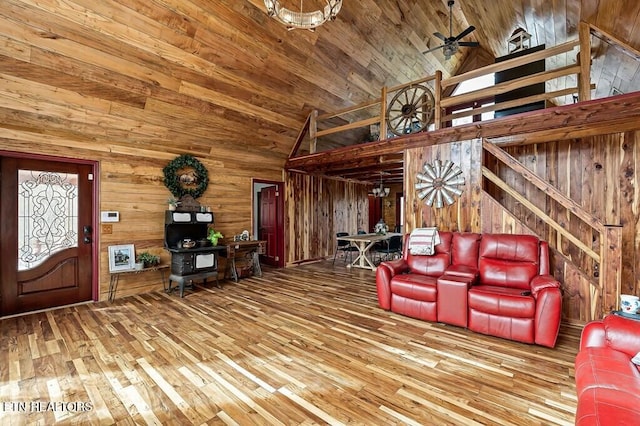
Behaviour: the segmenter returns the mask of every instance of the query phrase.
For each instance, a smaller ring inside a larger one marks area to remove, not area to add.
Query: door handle
[[[91,244],[92,242],[91,235],[92,231],[92,227],[90,225],[87,225],[83,226],[83,232],[84,236],[83,240],[84,244]]]

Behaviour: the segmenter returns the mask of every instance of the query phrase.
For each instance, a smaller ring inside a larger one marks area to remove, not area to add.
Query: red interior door
[[[369,228],[366,232],[373,232],[375,228],[376,223],[382,218],[382,198],[376,197],[369,195]]]
[[[0,314],[5,315],[69,304],[90,300],[92,295],[92,248],[93,232],[91,228],[93,213],[92,184],[89,180],[93,170],[92,165],[3,157],[0,163],[2,178],[0,185],[0,253],[2,257],[0,268]]]
[[[266,254],[260,258],[265,263],[275,267],[280,266],[280,246],[281,242],[278,237],[278,201],[279,193],[276,186],[270,186],[261,189],[259,197],[259,239],[267,241]]]

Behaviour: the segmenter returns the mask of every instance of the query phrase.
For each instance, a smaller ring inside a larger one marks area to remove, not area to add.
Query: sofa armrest
[[[445,271],[443,275],[447,275],[461,277],[468,279],[472,285],[477,283],[479,279],[479,272],[477,268],[472,266],[462,265],[450,265]]]
[[[404,273],[409,272],[409,266],[404,259],[399,259],[395,260],[392,260],[379,263],[388,268],[390,272],[392,277],[396,275]]]
[[[621,316],[610,314],[605,317],[603,321],[605,332],[606,345],[613,349],[624,353],[631,357],[640,352],[640,321],[633,319],[625,318]]]
[[[555,346],[559,331],[562,313],[562,295],[559,286],[553,285],[554,279],[537,280],[534,278],[531,284],[532,294],[536,302],[535,306],[536,310],[535,315],[535,342],[536,344],[553,348]]]
[[[560,288],[560,283],[553,276],[549,275],[538,275],[533,278],[530,283],[531,292],[533,297],[537,299],[539,294],[543,289],[550,288]]]
[[[640,321],[622,317],[622,316],[610,314],[603,319],[590,322],[586,324],[581,333],[580,350],[592,347],[609,347],[615,350],[622,352],[631,357],[640,352]]]
[[[580,350],[583,350],[589,347],[607,347],[606,339],[606,335],[603,320],[595,320],[597,321],[592,321],[586,324],[581,333],[580,346]]]
[[[376,269],[376,283],[379,306],[383,309],[390,310],[391,306],[391,279],[396,275],[409,271],[409,267],[403,259],[381,262]]]

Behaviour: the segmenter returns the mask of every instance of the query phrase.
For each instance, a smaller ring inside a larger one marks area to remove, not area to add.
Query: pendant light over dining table
[[[299,29],[306,29],[312,31],[317,27],[329,20],[335,19],[342,6],[342,0],[325,0],[326,4],[322,10],[318,10],[305,12],[303,6],[303,0],[300,0],[300,10],[299,12],[283,7],[280,1],[276,0],[264,0],[268,15],[272,17],[286,26],[288,30]]]
[[[372,193],[374,197],[379,198],[387,197],[388,196],[390,192],[390,188],[383,185],[383,182],[382,177],[383,173],[381,172],[380,182],[379,186],[372,189]]]

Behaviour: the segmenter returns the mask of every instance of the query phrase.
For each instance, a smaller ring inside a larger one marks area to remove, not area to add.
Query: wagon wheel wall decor
[[[408,86],[397,92],[390,102],[387,109],[386,118],[388,129],[394,134],[398,136],[410,133],[419,132],[427,128],[433,116],[435,103],[433,94],[427,86],[420,84]]]
[[[423,173],[420,172],[416,174],[417,181],[415,187],[419,199],[429,206],[435,205],[436,208],[442,208],[444,204],[450,205],[455,202],[455,197],[459,197],[462,193],[460,186],[464,185],[465,179],[460,168],[452,162],[448,160],[442,164],[440,160],[435,160],[432,165],[428,163],[424,163],[423,168]]]

